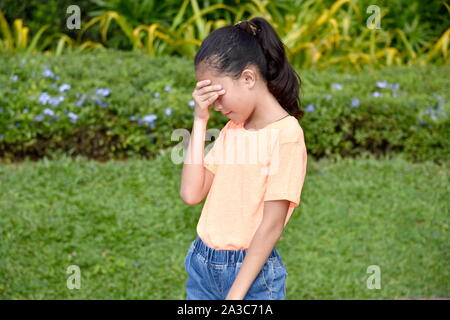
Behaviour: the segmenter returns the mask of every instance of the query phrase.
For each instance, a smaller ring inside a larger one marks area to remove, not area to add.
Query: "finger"
[[[204,80],[197,83],[196,88],[199,89],[211,83],[211,80],[207,80],[209,79],[205,80]]]
[[[203,98],[204,100],[201,101],[208,102],[213,101],[216,97],[217,99],[217,93],[213,93],[209,95],[204,95]]]
[[[200,89],[200,94],[205,94],[209,92],[222,90],[223,89],[221,85],[208,85],[210,86],[206,86]]]
[[[204,95],[202,96],[203,100],[201,101],[213,101],[218,95],[218,94],[214,92],[215,93],[211,93],[208,95]]]

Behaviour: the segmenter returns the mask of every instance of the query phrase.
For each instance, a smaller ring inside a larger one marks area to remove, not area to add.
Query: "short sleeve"
[[[214,141],[213,146],[209,151],[204,158],[204,167],[205,167],[213,173],[216,174],[217,166],[217,158],[216,154],[218,149],[222,143],[223,139],[223,132],[224,130],[222,129],[219,134],[218,138]]]
[[[282,143],[275,149],[271,157],[269,172],[267,176],[267,183],[264,197],[264,201],[277,200],[287,200],[293,203],[295,207],[299,205],[302,190],[306,173],[307,155],[305,143],[301,141]]]

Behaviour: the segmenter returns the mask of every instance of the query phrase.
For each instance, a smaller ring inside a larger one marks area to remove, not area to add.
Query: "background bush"
[[[54,57],[38,54],[25,57],[21,55],[4,55],[0,67],[0,157],[5,159],[24,158],[38,158],[56,152],[79,154],[98,159],[121,158],[131,156],[153,156],[163,149],[174,146],[180,142],[171,140],[172,132],[179,127],[191,131],[194,105],[191,95],[196,82],[192,62],[184,58],[168,57],[153,58],[134,52],[120,52],[109,50],[103,53],[70,54]],[[432,160],[440,162],[449,160],[449,109],[448,98],[449,66],[398,68],[356,74],[338,73],[332,70],[325,72],[298,71],[303,81],[302,98],[305,115],[300,124],[305,130],[308,151],[314,156],[352,156],[367,152],[378,154],[403,151],[412,160]],[[208,127],[220,129],[229,120],[213,110]]]

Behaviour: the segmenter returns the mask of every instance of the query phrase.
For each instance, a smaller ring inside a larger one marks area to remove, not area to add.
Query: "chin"
[[[225,115],[225,117],[230,119],[234,118],[234,112],[230,112],[229,114]]]

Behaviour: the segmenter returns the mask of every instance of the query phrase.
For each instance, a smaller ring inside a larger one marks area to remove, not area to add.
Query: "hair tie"
[[[239,21],[233,26],[235,26],[246,31],[250,33],[254,36],[258,33],[261,32],[261,29],[254,23],[250,21]]]

